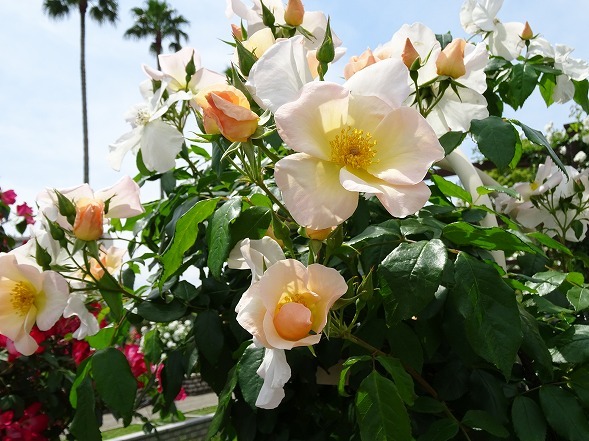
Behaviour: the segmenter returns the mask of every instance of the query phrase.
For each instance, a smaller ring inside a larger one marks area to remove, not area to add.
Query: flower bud
[[[76,212],[75,221],[73,227],[73,234],[79,239],[86,241],[91,241],[99,239],[103,235],[104,213],[104,204],[103,200],[83,198],[76,202]]]
[[[414,64],[420,57],[419,53],[417,52],[410,39],[407,37],[405,44],[401,57],[403,62],[407,67],[410,70]]]
[[[291,26],[299,26],[302,24],[305,11],[301,0],[289,0],[284,14],[284,19],[286,23]]]
[[[447,76],[456,79],[466,74],[466,69],[464,63],[464,53],[466,42],[464,39],[455,39],[450,43],[449,43],[439,55],[436,61],[437,74],[443,76]]]
[[[534,35],[532,30],[528,22],[526,21],[524,28],[520,36],[522,40],[530,40],[532,39]]]
[[[243,41],[243,33],[241,27],[234,24],[231,24],[232,34],[235,39],[239,41]]]
[[[250,106],[248,100],[242,92],[233,86],[222,84],[217,84],[200,90],[196,97],[196,101],[203,111],[203,124],[206,133],[211,134],[219,133],[232,142],[245,142],[256,130],[258,126],[258,116],[250,110]]]
[[[349,62],[344,68],[344,76],[346,80],[348,79],[357,72],[379,61],[378,59],[374,57],[373,52],[368,48],[359,56],[352,56]]]

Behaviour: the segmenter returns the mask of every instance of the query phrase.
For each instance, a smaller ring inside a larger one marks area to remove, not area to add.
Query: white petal
[[[148,169],[163,173],[175,167],[175,158],[181,150],[184,139],[183,135],[177,129],[166,123],[160,120],[150,121],[145,127],[141,139],[141,150],[143,157],[143,161]]]
[[[123,135],[112,144],[109,145],[108,163],[114,170],[119,171],[121,167],[124,156],[130,151],[136,149],[140,144],[144,127],[142,125]]]
[[[480,94],[471,89],[463,88],[459,88],[460,97],[452,89],[447,89],[444,95],[428,116],[427,120],[439,137],[449,131],[459,131],[468,132],[472,119],[483,119],[489,116],[488,112],[486,99]]]
[[[552,97],[555,103],[563,104],[573,99],[575,90],[573,82],[565,75],[560,75],[556,77],[556,84],[553,93]]]
[[[234,247],[229,256],[228,261],[228,267],[236,269],[251,269],[252,273],[252,283],[258,280],[266,269],[278,261],[286,258],[280,246],[276,241],[269,237],[264,237],[258,240],[245,239],[241,241]]]
[[[488,38],[489,50],[491,54],[502,57],[509,61],[518,57],[525,46],[524,42],[520,37],[525,25],[523,23],[513,22],[507,23],[497,23],[494,30]]]
[[[106,214],[106,218],[126,218],[135,216],[145,212],[140,201],[140,189],[136,182],[128,176],[123,176],[116,184],[108,188],[95,192],[95,197],[103,201],[110,200],[108,212]]]
[[[76,315],[80,320],[80,325],[77,330],[73,333],[73,337],[79,340],[91,335],[95,335],[100,330],[98,322],[94,315],[87,310],[85,303],[87,295],[83,294],[77,293],[73,293],[68,297],[67,305],[63,313],[63,317],[67,318]]]
[[[43,331],[50,329],[62,314],[66,306],[69,295],[69,288],[65,279],[59,274],[53,271],[45,271],[43,274],[43,291],[45,295],[45,300],[44,304],[40,306],[37,314],[36,321],[38,328]]]
[[[273,409],[277,407],[285,396],[284,386],[291,376],[291,369],[287,362],[284,350],[280,349],[272,349],[266,348],[262,363],[258,369],[257,374],[264,379],[263,384],[255,404],[257,407],[265,409]]]

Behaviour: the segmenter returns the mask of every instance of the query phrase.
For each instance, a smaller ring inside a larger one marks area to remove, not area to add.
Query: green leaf
[[[437,175],[431,175],[432,180],[443,194],[449,197],[453,197],[458,198],[469,203],[472,203],[472,197],[470,193],[460,186]]]
[[[217,204],[218,198],[198,202],[183,215],[179,219],[176,224],[173,240],[160,258],[164,266],[164,271],[160,280],[161,285],[181,266],[184,254],[194,243],[196,239],[198,231],[197,225],[209,217],[213,212]]]
[[[589,440],[589,424],[585,413],[573,394],[555,385],[543,385],[540,389],[539,393],[541,406],[545,416],[550,426],[560,435],[569,441],[585,441]]]
[[[523,396],[517,396],[514,400],[512,407],[512,420],[515,432],[520,441],[545,441],[546,437],[546,422],[540,409],[534,400]]]
[[[430,241],[422,241],[415,243],[403,243],[390,253],[379,268],[378,273],[381,284],[381,293],[384,302],[386,318],[389,326],[416,315],[432,301],[438,288],[447,259],[446,247],[438,238]]]
[[[338,383],[338,391],[341,396],[349,396],[345,390],[345,386],[348,380],[348,376],[352,369],[357,363],[362,362],[372,362],[372,357],[365,355],[361,356],[354,356],[347,359],[343,364]]]
[[[414,385],[412,377],[407,373],[400,360],[396,358],[388,356],[378,356],[377,360],[387,371],[393,379],[398,391],[399,395],[405,403],[411,406],[413,405],[416,397],[414,390]]]
[[[566,294],[567,298],[576,311],[581,311],[589,308],[589,288],[585,287],[579,287],[575,286],[570,289]]]
[[[146,333],[143,337],[143,346],[142,346],[145,358],[149,363],[155,364],[159,362],[161,358],[161,355],[164,349],[163,344],[161,340],[158,335],[158,331],[156,329],[152,329]]]
[[[534,366],[539,373],[540,379],[547,382],[553,379],[553,370],[552,357],[546,343],[540,333],[537,322],[534,316],[527,312],[524,307],[520,305],[519,307],[523,334],[522,349],[534,361]]]
[[[496,116],[491,116],[482,120],[472,120],[470,129],[474,139],[483,155],[493,162],[499,169],[503,169],[509,165],[516,153],[516,146],[518,139],[518,134],[511,124]]]
[[[96,441],[101,441],[102,437],[95,413],[95,398],[90,379],[86,376],[83,381],[76,387],[77,405],[73,419],[69,427],[70,432],[79,440]]]
[[[116,328],[112,327],[106,327],[101,329],[97,334],[91,336],[85,337],[90,346],[94,349],[103,349],[111,346],[112,338],[116,332]]]
[[[446,133],[439,138],[440,143],[444,149],[446,155],[450,154],[454,150],[463,142],[467,133],[454,131],[451,131]]]
[[[412,441],[410,420],[402,401],[393,382],[383,377],[374,370],[361,383],[356,396],[357,419],[360,430],[360,436],[363,441]]]
[[[244,46],[242,42],[235,38],[235,42],[239,68],[243,75],[248,76],[254,63],[256,62],[258,58],[257,54],[251,52]]]
[[[575,88],[574,98],[573,98],[576,103],[579,104],[586,113],[589,113],[589,81],[587,79],[580,81],[572,80]]]
[[[182,384],[186,373],[184,357],[181,351],[175,350],[167,353],[167,357],[164,362],[164,366],[161,373],[161,379],[165,404],[164,409],[169,410],[182,387]]]
[[[272,220],[272,212],[268,207],[260,206],[253,206],[243,211],[235,221],[231,228],[231,235],[234,244],[243,239],[247,238],[256,240],[261,238],[265,235]]]
[[[265,352],[265,348],[256,348],[252,345],[245,350],[239,362],[238,373],[238,383],[243,395],[243,397],[246,402],[252,409],[256,409],[255,404],[262,386],[264,380],[257,374],[257,370],[261,364],[263,360]]]
[[[100,292],[104,300],[110,309],[112,317],[115,321],[119,321],[122,318],[124,310],[123,305],[122,296],[120,292],[105,290],[101,289]]]
[[[213,310],[207,310],[199,312],[195,320],[193,332],[198,349],[209,362],[214,365],[216,364],[223,348],[224,342],[223,325],[217,311]]]
[[[137,382],[132,373],[128,362],[124,354],[120,351],[112,347],[99,350],[92,356],[92,374],[95,381],[97,392],[109,408],[114,412],[122,416],[126,423],[130,422],[133,413],[133,409],[137,388]]]
[[[521,107],[534,90],[538,81],[539,75],[533,65],[525,63],[527,64],[517,64],[513,66],[510,77],[509,86],[510,84],[508,102],[516,110]]]
[[[501,193],[507,194],[513,198],[519,198],[519,194],[511,188],[500,186],[481,186],[476,188],[479,195],[485,195],[496,192]]]
[[[240,197],[235,197],[225,202],[214,214],[209,227],[208,242],[209,251],[207,263],[212,275],[218,279],[220,276],[222,268],[229,254],[231,245],[230,224],[240,214],[242,201]]]
[[[455,222],[446,226],[443,231],[443,236],[447,239],[458,245],[469,245],[474,246],[488,250],[519,251],[530,252],[534,253],[539,251],[529,244],[525,243],[516,235],[508,231],[498,227],[481,227],[465,222]]]
[[[506,378],[510,377],[512,367],[522,340],[522,332],[518,305],[513,290],[508,287],[493,267],[472,257],[465,253],[461,252],[455,262],[455,275],[456,285],[451,293],[460,314],[464,317],[467,338],[476,353],[499,368]]]
[[[459,430],[459,426],[454,420],[448,419],[441,419],[433,422],[428,429],[423,435],[418,438],[418,441],[447,441],[453,439],[457,435]]]
[[[169,322],[180,319],[185,315],[187,308],[186,304],[174,298],[170,303],[164,303],[160,301],[154,301],[146,300],[138,304],[137,305],[137,313],[148,321],[159,322]]]
[[[547,247],[558,251],[572,257],[573,255],[569,248],[557,241],[543,233],[537,231],[535,232],[527,233],[527,236],[532,238],[536,240],[543,245]]]
[[[566,273],[562,273],[557,271],[548,271],[534,274],[533,280],[526,283],[526,285],[535,290],[539,296],[543,296],[548,294],[560,287],[566,278]]]
[[[206,439],[209,440],[220,431],[225,422],[228,410],[229,410],[232,400],[232,395],[238,381],[237,370],[239,365],[234,365],[228,373],[225,386],[219,395],[218,403],[215,414],[209,426]]]
[[[461,421],[465,425],[474,429],[483,430],[495,436],[502,438],[507,438],[510,434],[501,423],[496,420],[497,419],[487,412],[480,410],[468,410]]]
[[[433,398],[426,396],[418,396],[415,401],[413,406],[411,408],[412,411],[422,413],[437,414],[441,413],[445,411],[445,407],[443,403]]]
[[[589,325],[573,325],[551,342],[555,345],[553,356],[556,362],[564,362],[580,364],[589,362]]]
[[[547,107],[548,107],[554,103],[553,94],[554,96],[554,91],[556,84],[556,75],[552,73],[544,73],[541,77],[539,83],[539,88],[541,95],[545,102]]]
[[[520,126],[528,140],[533,143],[546,148],[550,156],[553,160],[556,165],[562,170],[564,174],[568,177],[568,174],[563,163],[553,149],[549,142],[546,138],[541,131],[531,128],[519,121],[515,120],[511,120],[512,123]]]

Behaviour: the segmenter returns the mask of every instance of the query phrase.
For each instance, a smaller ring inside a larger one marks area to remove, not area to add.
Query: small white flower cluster
[[[181,321],[177,320],[167,323],[158,323],[152,328],[145,326],[140,329],[142,336],[139,346],[144,347],[144,340],[143,336],[150,330],[155,328],[160,339],[164,347],[168,349],[175,349],[183,342],[192,330],[192,320],[187,320]]]

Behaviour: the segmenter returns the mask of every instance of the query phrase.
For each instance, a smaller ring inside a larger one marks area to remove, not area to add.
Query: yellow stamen
[[[10,301],[12,306],[19,316],[25,316],[29,311],[34,302],[35,298],[35,294],[29,285],[22,282],[17,282],[11,292],[11,297]]]
[[[541,185],[536,182],[532,182],[531,184],[530,182],[530,188],[534,191]]]
[[[340,165],[358,169],[365,169],[375,162],[374,158],[376,154],[375,148],[377,141],[372,139],[372,135],[368,132],[364,133],[364,131],[346,126],[340,132],[332,141],[330,141],[332,161]]]

